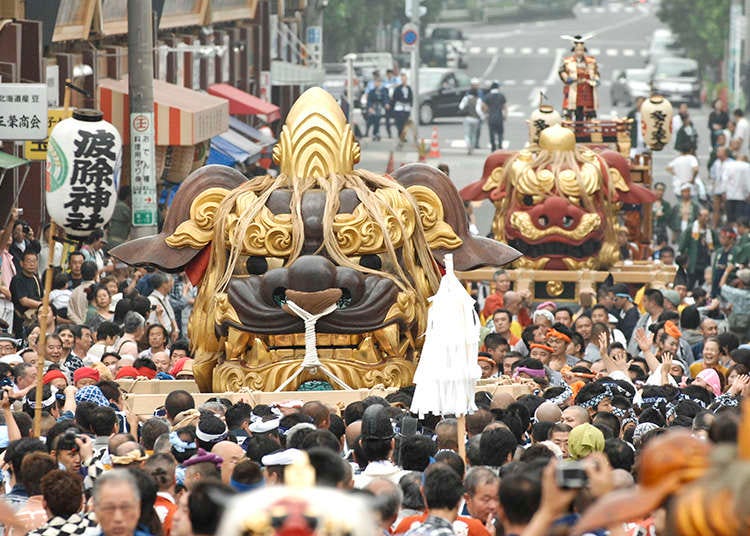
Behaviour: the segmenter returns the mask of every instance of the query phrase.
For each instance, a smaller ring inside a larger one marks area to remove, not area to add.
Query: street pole
[[[152,0],[128,0],[128,60],[129,82],[130,151],[131,165],[130,169],[132,209],[132,238],[138,238],[157,234],[157,215],[154,136],[153,57],[153,21]]]
[[[420,46],[422,38],[420,24],[420,5],[419,0],[411,0],[411,20],[420,30],[417,44],[411,52],[411,84],[413,95],[412,117],[415,131],[415,135],[418,141],[422,139],[419,136],[419,127],[420,123],[419,118],[420,99],[419,90],[419,74],[421,58],[420,55]]]

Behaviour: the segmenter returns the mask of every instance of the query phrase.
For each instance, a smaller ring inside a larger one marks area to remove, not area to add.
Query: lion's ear
[[[463,201],[451,180],[442,172],[431,166],[423,164],[411,164],[398,168],[392,176],[407,189],[415,199],[423,226],[434,257],[442,266],[445,253],[454,253],[454,264],[456,269],[461,271],[486,266],[499,266],[509,263],[521,256],[521,253],[507,245],[494,240],[471,235]]]
[[[180,272],[203,251],[210,242],[196,239],[196,235],[199,230],[204,235],[210,231],[206,222],[199,221],[206,213],[216,209],[217,203],[230,191],[246,182],[246,177],[233,168],[217,165],[209,165],[194,171],[180,186],[169,209],[161,232],[157,235],[131,240],[110,250],[110,255],[130,265],[137,266],[154,266],[168,272]],[[176,235],[189,235],[192,228],[193,236],[182,240],[175,240]],[[193,206],[200,203],[202,208]]]

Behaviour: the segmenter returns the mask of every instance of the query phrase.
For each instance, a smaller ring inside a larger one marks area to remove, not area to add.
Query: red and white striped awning
[[[227,131],[229,127],[229,103],[226,99],[213,96],[155,79],[154,84],[154,109],[155,145],[176,146],[195,145]],[[128,79],[125,77],[119,80],[109,79],[101,79],[98,86],[100,107],[106,120],[112,123],[120,132],[124,143],[129,144],[129,112]]]

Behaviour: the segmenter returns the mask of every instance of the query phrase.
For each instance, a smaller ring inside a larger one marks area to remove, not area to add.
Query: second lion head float
[[[521,254],[499,242],[470,235],[462,201],[448,177],[428,165],[414,164],[402,167],[391,177],[353,168],[360,158],[360,147],[334,98],[320,88],[311,88],[292,107],[273,153],[281,173],[247,179],[235,169],[209,165],[194,172],[183,182],[169,210],[161,234],[128,242],[112,250],[112,255],[131,265],[152,265],[169,272],[184,271],[199,288],[188,330],[195,362],[193,373],[201,390],[215,392],[243,388],[266,391],[276,390],[298,370],[305,356],[305,345],[314,344],[322,364],[351,388],[410,385],[422,343],[429,297],[437,290],[443,254],[452,252],[457,270],[507,264]],[[310,380],[328,380],[313,369],[302,373],[286,388],[293,389]],[[302,318],[316,316],[313,334]]]

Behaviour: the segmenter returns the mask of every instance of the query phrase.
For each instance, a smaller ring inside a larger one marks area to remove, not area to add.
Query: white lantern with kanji
[[[533,111],[530,118],[527,122],[529,127],[529,143],[534,144],[538,143],[541,132],[545,129],[552,126],[562,124],[562,118],[552,105],[541,105]]]
[[[671,104],[667,99],[660,95],[653,95],[643,102],[640,109],[641,119],[641,126],[644,143],[652,150],[658,151],[662,149],[670,142],[672,134],[672,125],[673,109]]]
[[[102,112],[90,109],[78,109],[73,112],[73,116],[58,123],[50,134],[48,144],[46,174],[46,204],[50,217],[72,237],[86,237],[94,230],[103,228],[111,219],[115,206],[119,187],[122,155],[122,141],[119,132],[113,125],[102,119]]]

